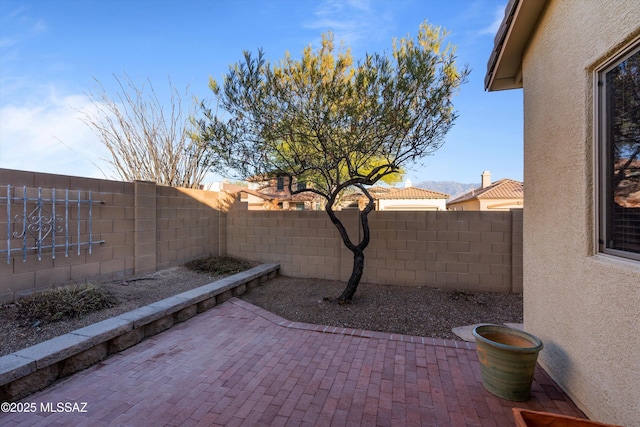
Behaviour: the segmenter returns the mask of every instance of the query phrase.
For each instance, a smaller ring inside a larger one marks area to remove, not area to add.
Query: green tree
[[[287,176],[291,194],[310,192],[326,199],[325,209],[347,247],[354,255],[353,270],[345,289],[338,299],[338,303],[349,303],[353,297],[364,271],[364,251],[370,240],[368,214],[374,209],[374,199],[366,188],[382,180],[397,178],[404,167],[437,150],[457,116],[450,101],[468,74],[468,68],[457,69],[453,46],[443,45],[446,33],[443,29],[423,23],[415,40],[410,37],[394,40],[392,54],[370,54],[355,64],[349,50],[336,50],[331,32],[323,35],[320,48],[315,52],[308,46],[297,61],[288,54],[277,64],[269,64],[261,49],[255,57],[245,51],[243,61],[231,66],[221,86],[211,78],[210,86],[217,98],[222,116],[204,108],[205,119],[200,121],[201,140],[209,142],[215,159],[213,165],[234,171],[244,178],[259,176]],[[359,214],[362,237],[358,242],[352,239],[335,212],[337,200],[344,191],[355,186],[368,198],[368,204]],[[306,188],[292,188],[293,179],[307,183]]]

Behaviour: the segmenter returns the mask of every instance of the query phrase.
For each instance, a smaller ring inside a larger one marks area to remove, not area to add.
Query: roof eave
[[[485,90],[493,91],[522,88],[523,83],[522,74],[522,61],[523,53],[535,28],[539,18],[548,0],[509,0],[505,10],[505,15],[494,40],[494,48],[490,56],[487,66],[487,73],[485,77]]]

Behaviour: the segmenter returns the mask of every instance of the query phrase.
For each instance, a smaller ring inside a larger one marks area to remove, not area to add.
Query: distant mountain
[[[453,198],[463,194],[473,189],[480,187],[480,183],[474,184],[469,184],[461,183],[453,181],[425,181],[415,184],[414,183],[414,187],[431,190],[443,193],[448,194]]]

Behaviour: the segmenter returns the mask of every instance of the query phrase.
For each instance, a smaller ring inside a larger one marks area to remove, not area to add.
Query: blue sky
[[[415,36],[423,20],[445,27],[450,33],[448,40],[457,46],[458,61],[472,69],[469,79],[453,102],[460,115],[441,149],[406,172],[414,183],[427,180],[478,183],[483,170],[491,171],[493,180],[504,178],[523,180],[522,91],[484,92],[483,81],[496,30],[502,18],[507,0],[271,0],[208,1],[204,0],[0,0],[0,167],[101,178],[116,176],[102,159],[109,155],[92,131],[79,119],[80,111],[89,111],[90,105],[86,93],[97,88],[94,78],[99,80],[110,94],[116,95],[114,74],[121,78],[125,73],[137,84],[142,85],[149,78],[162,100],[168,88],[168,78],[181,92],[187,87],[199,98],[211,98],[207,83],[210,75],[219,81],[230,65],[241,60],[244,49],[255,53],[261,47],[271,61],[278,61],[288,50],[295,58],[307,45],[317,46],[323,32],[331,30],[336,41],[350,47],[355,58],[362,58],[366,53],[390,51],[394,37]],[[209,180],[220,179],[213,174]]]

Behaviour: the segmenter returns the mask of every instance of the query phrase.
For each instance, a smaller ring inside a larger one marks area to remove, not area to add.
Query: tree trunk
[[[337,301],[340,304],[346,304],[350,303],[356,291],[360,281],[363,274],[364,266],[364,254],[362,250],[355,250],[354,255],[353,268],[352,273],[347,283],[346,287],[340,296]]]
[[[357,245],[352,242],[345,227],[336,215],[332,208],[335,201],[335,195],[340,191],[336,191],[334,195],[328,199],[328,203],[325,209],[331,220],[338,230],[345,246],[354,254],[354,259],[352,273],[342,294],[336,301],[340,304],[349,304],[354,296],[364,271],[364,250],[368,245],[370,241],[370,232],[368,222],[368,215],[374,208],[374,199],[366,189],[361,185],[356,186],[368,197],[369,201],[366,207],[359,214],[360,225],[362,229],[362,238]]]
[[[370,240],[370,234],[367,216],[370,211],[366,209],[360,212],[360,222],[363,232],[363,236],[360,242],[356,246],[350,239],[344,226],[332,210],[326,209],[332,221],[338,230],[345,245],[349,250],[353,252],[354,256],[352,273],[342,294],[336,301],[340,304],[349,304],[354,296],[364,271],[364,249],[367,247]]]

